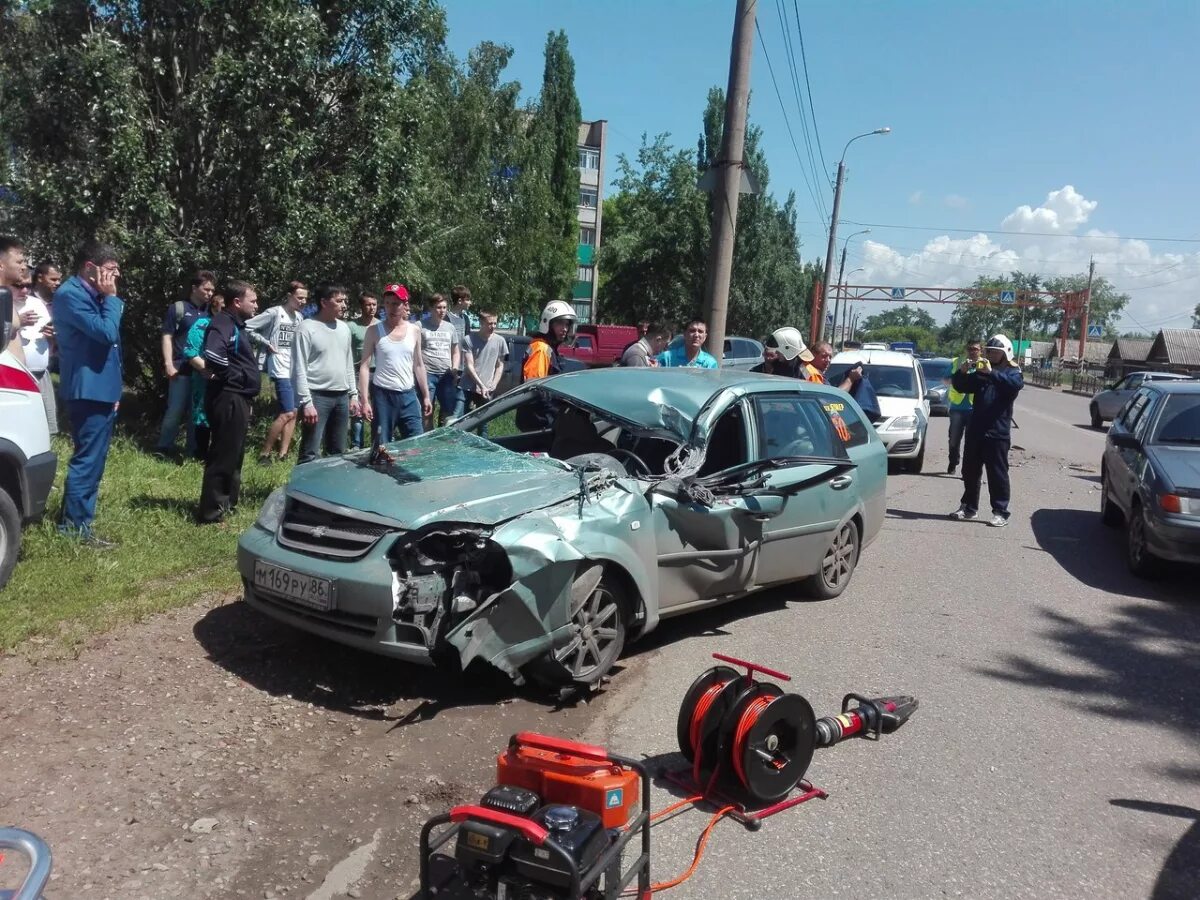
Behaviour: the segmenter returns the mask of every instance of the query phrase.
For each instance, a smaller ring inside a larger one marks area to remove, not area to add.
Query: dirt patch
[[[475,799],[491,781],[495,753],[516,730],[542,730],[569,737],[580,735],[608,701],[605,693],[571,707],[557,708],[536,693],[516,691],[501,676],[455,678],[333,645],[269,621],[240,602],[182,609],[94,640],[73,660],[0,659],[0,680],[5,686],[0,731],[9,738],[0,745],[0,805],[7,821],[42,835],[56,854],[51,896],[140,897],[409,897],[415,888],[417,835],[422,821],[453,804]]]

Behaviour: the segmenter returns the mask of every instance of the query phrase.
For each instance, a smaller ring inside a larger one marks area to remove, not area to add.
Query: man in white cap
[[[789,326],[780,328],[773,332],[764,345],[764,362],[755,367],[750,371],[804,379],[806,374],[802,364],[811,363],[814,355],[806,346],[798,329]]]
[[[959,508],[950,516],[958,521],[977,518],[982,473],[986,469],[992,513],[989,525],[1002,528],[1009,520],[1010,482],[1008,476],[1013,404],[1023,385],[1023,377],[1014,360],[1012,343],[1004,334],[997,334],[987,341],[984,350],[986,361],[974,369],[967,359],[953,374],[952,383],[956,391],[973,394],[973,411],[965,436],[962,469],[964,489]]]

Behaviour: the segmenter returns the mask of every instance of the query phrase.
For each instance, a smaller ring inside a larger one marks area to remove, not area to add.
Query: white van
[[[837,386],[844,380],[846,371],[860,362],[878,397],[882,416],[875,426],[878,435],[886,445],[890,459],[903,460],[908,471],[918,473],[922,470],[925,454],[926,434],[930,412],[925,381],[920,362],[910,352],[864,349],[844,351],[835,355],[826,374],[829,384]]]
[[[5,586],[15,567],[20,549],[22,525],[43,516],[55,475],[57,460],[50,448],[50,436],[38,383],[26,368],[0,342],[0,590]]]

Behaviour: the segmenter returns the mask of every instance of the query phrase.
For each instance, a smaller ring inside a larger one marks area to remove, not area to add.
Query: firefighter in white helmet
[[[555,300],[547,304],[542,312],[538,331],[532,338],[527,356],[522,366],[522,381],[527,382],[557,374],[563,370],[558,348],[569,335],[577,322],[577,316],[572,305],[564,300]],[[545,399],[535,413],[536,423],[527,418],[525,424],[518,422],[522,430],[533,430],[533,427],[547,428],[553,425],[555,414],[553,404]]]

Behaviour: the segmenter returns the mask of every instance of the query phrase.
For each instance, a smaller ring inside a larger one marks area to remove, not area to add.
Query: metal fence
[[[1056,389],[1060,386],[1062,379],[1064,373],[1057,369],[1041,368],[1025,369],[1024,377],[1027,382],[1039,387],[1051,389]]]
[[[1094,395],[1105,388],[1106,382],[1103,372],[1099,373],[1083,371],[1076,371],[1072,373],[1070,391],[1074,393],[1090,396]]]

